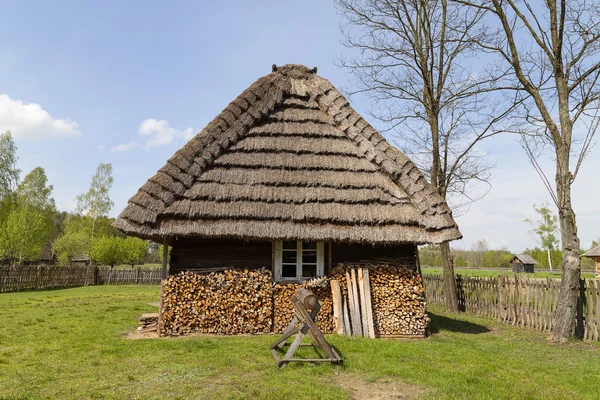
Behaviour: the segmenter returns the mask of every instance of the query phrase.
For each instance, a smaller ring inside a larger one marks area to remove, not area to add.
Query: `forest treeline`
[[[36,167],[21,179],[21,172],[17,167],[17,149],[9,131],[0,135],[0,261],[4,264],[34,264],[42,262],[57,262],[63,265],[70,265],[74,259],[106,265],[128,264],[132,266],[148,262],[160,262],[161,247],[147,241],[132,237],[126,237],[112,226],[114,219],[107,217],[113,205],[109,193],[112,183],[112,166],[108,164],[100,164],[92,180],[88,191],[77,196],[77,210],[73,212],[58,212],[53,195],[53,186],[48,184],[48,180],[43,168]]]
[[[472,267],[493,269],[496,268],[511,268],[510,261],[515,254],[506,249],[489,249],[483,240],[481,240],[475,244],[471,250],[453,249],[451,251],[454,261],[454,267],[459,268]],[[420,248],[419,251],[420,263],[424,266],[442,266],[440,251],[437,245],[428,245]],[[548,254],[546,249],[536,248],[528,249],[518,254],[525,254],[531,256],[538,263],[535,267],[545,269],[549,268]],[[562,265],[562,251],[558,249],[550,250],[552,265]],[[594,260],[587,258],[582,258],[582,269],[594,269]],[[593,241],[590,249],[599,246],[598,241]],[[582,254],[589,249],[581,249]]]

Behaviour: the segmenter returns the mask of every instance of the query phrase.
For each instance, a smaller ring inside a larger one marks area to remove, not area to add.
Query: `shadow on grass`
[[[490,332],[490,331],[487,327],[462,320],[439,315],[430,312],[428,313],[431,320],[430,329],[432,334],[438,333],[442,330],[461,333],[472,334],[480,334]]]

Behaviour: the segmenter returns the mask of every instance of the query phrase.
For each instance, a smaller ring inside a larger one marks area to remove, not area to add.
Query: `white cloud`
[[[170,126],[168,121],[150,118],[145,120],[140,124],[139,131],[140,135],[148,138],[145,147],[148,149],[152,147],[160,147],[168,145],[173,142],[174,139],[182,139],[186,141],[192,138],[195,134],[194,129],[190,127],[182,131],[174,128]]]
[[[111,148],[110,152],[123,152],[128,150],[136,146],[135,142],[131,141],[131,142],[123,144],[120,144]]]
[[[105,146],[104,145],[100,145],[96,147],[98,148],[97,149],[101,151],[105,150]]]
[[[4,94],[0,94],[0,132],[4,132],[10,130],[15,139],[32,140],[37,140],[46,138],[65,137],[75,137],[80,135],[79,125],[74,121],[67,119],[55,119],[37,103],[26,103],[20,100],[15,100]]]
[[[127,151],[133,148],[143,148],[147,150],[154,147],[163,147],[171,144],[174,140],[178,139],[187,141],[195,135],[194,129],[190,127],[184,130],[179,130],[170,126],[169,122],[165,120],[158,120],[151,118],[145,120],[140,124],[139,133],[142,137],[145,137],[145,144],[140,144],[135,141],[132,141],[128,143],[119,144],[111,148],[110,152],[122,152]]]

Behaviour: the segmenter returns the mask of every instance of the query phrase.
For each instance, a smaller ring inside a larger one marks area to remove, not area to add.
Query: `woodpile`
[[[203,333],[222,334],[267,333],[272,331],[272,278],[270,270],[263,269],[247,270],[233,269],[205,274],[183,273],[169,277],[165,283],[163,297],[163,312],[161,336]]]
[[[159,313],[145,313],[139,318],[140,324],[138,328],[138,332],[142,333],[153,332],[157,332],[158,328],[158,323]]]
[[[295,314],[290,300],[298,288],[307,288],[318,297],[323,305],[315,321],[323,333],[332,333],[336,330],[334,322],[331,280],[338,280],[342,298],[349,302],[346,272],[355,269],[368,269],[364,284],[370,287],[372,311],[371,318],[376,336],[423,337],[429,322],[426,311],[425,293],[421,276],[411,267],[388,264],[362,264],[346,264],[337,266],[329,276],[298,283],[288,283],[280,282],[273,284],[271,272],[265,268],[252,270],[231,269],[201,274],[186,272],[171,276],[165,281],[163,297],[161,336],[174,336],[192,333],[237,334],[283,332]]]
[[[273,331],[277,333],[282,333],[285,329],[294,315],[294,311],[291,299],[297,289],[303,287],[308,289],[319,298],[322,304],[321,310],[316,318],[316,324],[323,333],[333,333],[333,323],[331,291],[328,278],[321,278],[303,282],[302,284],[286,283],[281,282],[275,284],[273,288],[274,310],[274,322]]]
[[[373,311],[373,317],[376,336],[389,336],[420,337],[424,336],[429,322],[427,312],[423,282],[420,274],[411,267],[387,264],[360,264],[354,265],[349,264],[336,267],[332,272],[330,277],[339,281],[343,297],[349,299],[346,276],[346,271],[353,268],[361,268],[368,267],[369,271],[371,300]]]

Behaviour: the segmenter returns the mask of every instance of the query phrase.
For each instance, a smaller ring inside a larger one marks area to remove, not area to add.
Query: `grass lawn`
[[[455,268],[455,273],[463,276],[474,277],[495,277],[501,275],[509,276],[511,277],[515,275],[512,271],[487,269],[467,269]],[[541,278],[545,278],[549,276],[556,279],[560,279],[562,275],[561,273],[551,273],[548,271],[540,271],[533,274],[519,274],[522,275],[526,275],[530,277]],[[423,267],[422,270],[423,274],[442,275],[442,267]],[[593,279],[595,277],[593,271],[584,270],[581,274],[582,279],[583,278]]]
[[[124,337],[136,328],[138,315],[155,310],[149,303],[158,299],[158,286],[100,286],[46,291],[0,294],[0,398],[127,398],[310,399],[381,398],[490,398],[597,399],[600,392],[600,345],[577,343],[558,345],[549,343],[543,334],[513,327],[486,319],[465,316],[451,317],[434,308],[431,313],[433,336],[425,340],[370,340],[328,336],[331,343],[339,349],[345,358],[344,367],[325,365],[294,365],[278,370],[267,348],[276,336],[200,337],[131,340]]]

